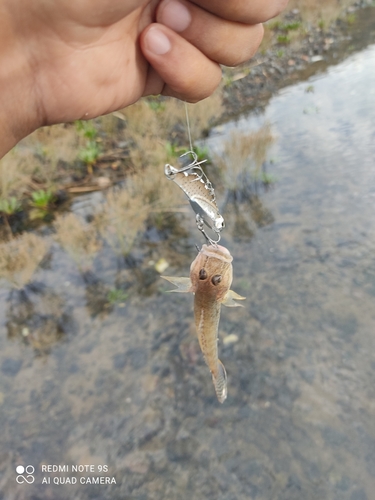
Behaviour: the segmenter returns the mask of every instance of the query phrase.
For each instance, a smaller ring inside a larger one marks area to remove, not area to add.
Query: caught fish
[[[227,396],[227,375],[223,364],[218,358],[218,328],[222,304],[231,307],[242,306],[234,300],[242,300],[246,299],[230,289],[232,281],[232,262],[233,258],[228,250],[220,245],[213,246],[204,244],[202,248],[190,267],[190,278],[161,276],[177,287],[173,292],[191,292],[195,294],[194,301],[194,316],[196,329],[200,346],[206,362],[211,372],[216,394],[220,403],[224,402]]]

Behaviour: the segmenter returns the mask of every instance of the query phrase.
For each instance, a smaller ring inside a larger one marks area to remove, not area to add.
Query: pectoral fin
[[[191,287],[191,282],[190,278],[186,277],[172,277],[162,276],[160,277],[170,282],[178,288],[176,289],[170,290],[167,292],[172,292],[185,293],[192,292]]]
[[[223,302],[222,300],[222,304],[228,307],[243,307],[243,305],[236,302],[234,301],[237,300],[245,300],[246,298],[242,296],[241,296],[232,290],[229,290],[225,296]]]

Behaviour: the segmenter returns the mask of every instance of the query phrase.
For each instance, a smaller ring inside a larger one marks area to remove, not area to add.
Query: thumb
[[[140,43],[143,54],[152,67],[149,71],[145,88],[144,95],[157,94],[167,95],[191,102],[196,102],[210,96],[221,82],[221,70],[219,65],[211,60],[193,45],[176,33],[164,25],[155,23],[148,26],[141,34]]]

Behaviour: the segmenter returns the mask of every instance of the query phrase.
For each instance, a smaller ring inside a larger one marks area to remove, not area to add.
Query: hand
[[[0,91],[3,99],[0,111],[0,156],[30,132],[43,125],[92,118],[127,106],[138,100],[141,96],[160,93],[193,102],[209,96],[220,82],[221,72],[219,64],[236,65],[250,58],[258,47],[263,35],[263,28],[259,23],[277,14],[285,5],[287,0],[178,0],[56,0],[52,2],[21,0],[0,0]]]

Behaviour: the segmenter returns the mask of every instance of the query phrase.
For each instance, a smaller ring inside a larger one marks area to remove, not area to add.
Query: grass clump
[[[95,216],[95,224],[101,235],[118,255],[127,256],[131,251],[137,235],[144,227],[148,214],[148,208],[144,202],[142,193],[139,190],[137,183],[134,183],[134,179],[128,179],[124,189],[119,189],[109,192],[106,197],[106,202],[103,206],[103,210]]]
[[[12,287],[20,289],[30,282],[33,275],[46,253],[49,246],[45,239],[31,233],[24,233],[22,235],[0,245],[0,278],[10,283]]]
[[[84,224],[75,214],[71,213],[67,215],[58,216],[55,221],[54,226],[56,233],[56,239],[74,261],[80,269],[85,270],[90,267],[93,258],[100,248],[100,244],[97,237],[97,233],[95,229],[92,225]]]
[[[215,158],[216,162],[221,168],[224,175],[224,183],[226,188],[232,192],[239,192],[248,189],[252,183],[260,180],[269,182],[271,178],[262,178],[262,165],[266,161],[268,152],[275,139],[271,132],[271,128],[269,124],[265,124],[257,131],[248,133],[238,132],[233,132],[228,140],[224,144],[224,150],[221,156]]]
[[[83,162],[86,166],[89,173],[92,174],[93,172],[92,166],[96,163],[101,151],[97,141],[98,132],[95,126],[93,121],[85,121],[79,120],[75,122],[76,129],[86,140],[85,145],[79,150],[78,155],[78,159]]]
[[[145,230],[147,221],[152,217],[174,209],[181,199],[181,193],[169,182],[165,179],[163,170],[151,166],[147,168],[138,170],[127,178],[124,187],[115,189],[107,193],[106,200],[101,209],[94,218],[94,222],[100,233],[118,255],[127,256],[131,251],[138,234]]]
[[[113,305],[118,303],[125,302],[129,296],[130,295],[122,290],[123,289],[114,288],[108,291],[108,293],[107,298],[109,303]]]
[[[35,208],[42,210],[47,211],[50,206],[54,201],[54,195],[51,190],[46,190],[40,189],[42,190],[35,191],[31,193],[31,196],[32,200],[31,205]]]
[[[13,196],[6,199],[0,199],[0,214],[7,216],[11,216],[18,212],[22,209],[22,207],[20,201],[15,197]]]
[[[287,45],[285,44],[289,44],[291,40],[289,36],[286,34],[279,34],[277,37],[277,43]]]
[[[343,12],[345,12],[347,8],[356,2],[353,0],[340,0],[339,2],[336,0],[290,0],[288,7],[288,11],[298,9],[298,10],[303,21],[311,24],[316,25],[323,19],[325,26],[329,26],[332,22],[341,16]]]
[[[56,198],[54,194],[51,190],[47,189],[48,190],[41,189],[31,193],[31,208],[29,216],[31,220],[40,219],[46,219],[51,216],[51,211]]]

